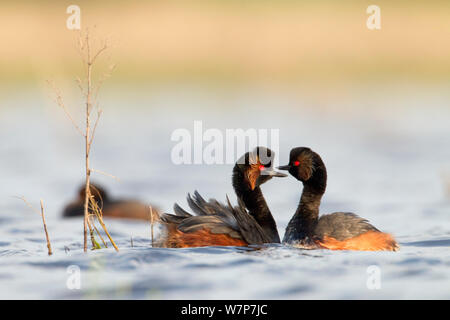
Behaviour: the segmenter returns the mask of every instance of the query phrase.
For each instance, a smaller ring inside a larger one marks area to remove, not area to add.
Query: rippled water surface
[[[400,252],[335,252],[322,250],[308,251],[277,245],[254,249],[217,247],[185,249],[151,248],[149,224],[139,222],[107,220],[107,224],[121,251],[117,253],[111,248],[82,253],[82,220],[61,220],[60,211],[74,196],[83,174],[83,144],[58,107],[51,104],[43,93],[32,91],[2,93],[0,113],[0,298],[56,298],[217,299],[311,299],[450,298],[450,129],[450,98],[439,89],[411,98],[409,93],[380,93],[340,99],[306,100],[301,95],[271,94],[259,90],[229,94],[223,93],[208,94],[193,90],[178,89],[146,94],[115,90],[104,95],[105,111],[93,148],[92,167],[118,176],[121,182],[96,174],[94,179],[108,188],[113,196],[133,198],[151,202],[165,211],[170,211],[175,200],[184,206],[186,193],[197,190],[205,196],[225,200],[226,193],[234,197],[230,182],[232,165],[174,165],[169,154],[175,143],[170,140],[171,133],[179,127],[193,131],[193,120],[202,120],[204,128],[241,128],[280,129],[279,162],[286,163],[290,147],[309,146],[322,155],[329,172],[328,188],[321,207],[321,212],[352,211],[368,219],[381,230],[392,233],[402,246]],[[262,187],[282,234],[297,204],[301,189],[299,182],[291,177],[271,181]],[[55,255],[48,257],[40,217],[21,202],[16,196],[24,196],[37,208],[42,197],[46,209],[47,223]],[[69,266],[78,266],[81,271],[81,290],[70,290],[67,286]],[[368,266],[379,266],[381,288],[370,290]]]

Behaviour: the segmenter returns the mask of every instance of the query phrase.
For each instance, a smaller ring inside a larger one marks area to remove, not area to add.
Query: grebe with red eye
[[[195,192],[192,198],[189,194],[187,200],[191,210],[197,215],[192,215],[175,204],[174,209],[175,214],[161,214],[160,219],[165,226],[165,233],[159,242],[158,246],[176,248],[210,246],[245,246],[250,244],[279,243],[280,240],[275,222],[259,187],[273,177],[286,177],[287,175],[273,170],[272,161],[274,154],[270,149],[259,147],[253,151],[244,154],[236,163],[233,169],[232,184],[238,199],[238,206],[232,206],[228,199],[227,206],[214,199],[207,201],[202,198],[199,193]]]
[[[299,205],[294,215],[290,221],[286,229],[283,243],[290,244],[296,247],[311,249],[322,248],[334,250],[389,251],[398,251],[398,245],[392,236],[377,229],[366,220],[352,213],[340,212],[319,216],[319,208],[321,200],[326,188],[327,176],[326,168],[320,156],[309,148],[303,147],[291,149],[289,164],[277,168],[281,170],[287,170],[294,177],[303,183],[303,189]]]

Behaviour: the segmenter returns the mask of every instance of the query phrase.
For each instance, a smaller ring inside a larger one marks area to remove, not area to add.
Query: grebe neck
[[[317,224],[319,213],[319,209],[322,197],[325,192],[326,186],[326,173],[321,176],[321,180],[313,179],[304,183],[303,185],[303,189],[298,207],[294,215],[287,226],[283,242],[292,242],[305,239],[312,237],[315,228]]]
[[[280,243],[280,238],[277,230],[276,223],[272,215],[259,186],[251,190],[246,183],[242,172],[236,167],[233,169],[233,175],[232,179],[233,187],[238,198],[242,199],[247,209],[270,238],[272,243]]]

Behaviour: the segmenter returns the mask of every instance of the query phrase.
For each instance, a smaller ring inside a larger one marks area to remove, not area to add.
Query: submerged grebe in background
[[[196,215],[191,215],[176,204],[174,206],[175,215],[171,214],[164,214],[160,217],[166,228],[166,232],[161,241],[161,246],[177,248],[186,247],[215,246],[245,246],[250,244],[279,243],[280,240],[275,222],[260,189],[260,185],[275,177],[286,177],[287,175],[274,171],[272,165],[274,154],[270,149],[259,147],[253,151],[244,154],[236,163],[233,169],[232,184],[238,198],[238,206],[233,207],[228,199],[227,206],[214,199],[205,201],[198,192],[194,192],[194,197],[188,196],[187,200],[190,207]]]
[[[111,199],[107,192],[101,187],[95,184],[91,183],[90,190],[91,188],[91,193],[98,205],[102,209],[104,217],[122,218],[129,219],[150,220],[150,212],[149,206],[136,200],[122,199]],[[74,201],[66,206],[63,212],[63,217],[68,217],[83,216],[84,214],[85,186],[81,186],[78,192],[78,198]],[[153,212],[158,215],[158,209],[152,206]]]
[[[352,213],[340,212],[324,215],[318,218],[321,199],[326,189],[327,173],[325,166],[319,155],[308,148],[299,147],[291,150],[289,164],[278,168],[282,170],[288,170],[290,174],[303,183],[303,190],[298,208],[287,226],[283,242],[297,247],[310,249],[323,248],[334,250],[348,250],[377,251],[381,250],[396,251],[399,247],[391,235],[381,232],[366,220]]]

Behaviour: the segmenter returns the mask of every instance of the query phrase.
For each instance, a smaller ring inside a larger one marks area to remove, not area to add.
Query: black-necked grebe
[[[381,232],[366,220],[352,213],[340,212],[324,215],[319,218],[319,208],[321,200],[326,188],[327,178],[326,168],[320,156],[309,148],[303,147],[291,149],[289,164],[278,168],[282,170],[288,170],[291,175],[303,183],[303,189],[297,210],[287,226],[283,242],[297,247],[310,249],[321,248],[334,250],[389,251],[396,251],[399,247],[391,235]]]
[[[112,199],[103,188],[95,184],[91,183],[90,188],[91,193],[94,199],[102,210],[104,217],[122,218],[144,220],[150,220],[150,210],[149,206],[136,200],[120,199]],[[64,217],[84,216],[84,210],[85,188],[83,185],[79,190],[77,199],[66,206],[63,212]],[[158,210],[152,206],[155,215],[158,214]]]
[[[276,243],[280,242],[275,222],[260,189],[260,185],[275,177],[286,177],[287,175],[273,170],[272,166],[274,154],[270,149],[259,147],[252,152],[248,152],[239,159],[233,168],[232,183],[238,198],[239,205],[234,207],[229,202],[225,205],[212,198],[207,202],[196,191],[193,198],[189,195],[187,199],[190,207],[196,215],[192,215],[175,204],[174,209],[175,214],[163,214],[160,218],[167,228],[167,232],[161,242],[161,246],[178,248],[185,247],[216,246],[245,246],[249,244]]]

